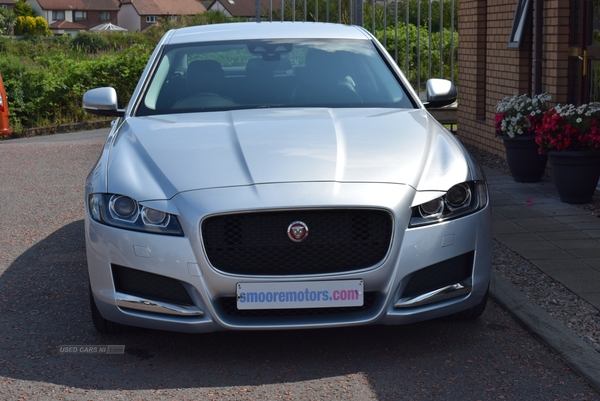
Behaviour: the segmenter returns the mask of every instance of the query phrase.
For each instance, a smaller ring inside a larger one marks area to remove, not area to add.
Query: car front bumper
[[[490,276],[492,247],[491,212],[489,205],[477,212],[458,219],[416,228],[408,228],[411,201],[414,197],[414,190],[407,186],[386,184],[293,183],[202,190],[181,193],[169,201],[177,211],[185,237],[169,236],[124,230],[100,224],[86,216],[86,239],[89,275],[93,296],[99,311],[105,319],[128,325],[181,332],[206,332],[220,330],[247,330],[334,327],[370,324],[403,324],[436,318],[465,310],[478,304],[486,294]],[[393,221],[390,247],[384,259],[375,266],[351,271],[323,274],[262,276],[225,273],[214,268],[209,262],[203,245],[201,221],[208,216],[251,211],[341,209],[366,208],[388,211]],[[317,309],[283,313],[237,313],[235,309],[236,286],[240,283],[272,283],[337,281],[362,279],[365,295],[365,306],[356,308]],[[140,295],[139,287],[156,288],[156,296]],[[172,297],[164,293],[173,284],[181,294]],[[127,281],[138,281],[138,287],[118,284]]]

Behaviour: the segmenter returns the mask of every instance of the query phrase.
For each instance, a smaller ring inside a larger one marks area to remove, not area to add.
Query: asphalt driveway
[[[105,336],[94,331],[88,311],[87,278],[83,232],[83,181],[99,154],[107,129],[77,134],[68,134],[0,142],[0,399],[73,400],[128,399],[249,400],[253,399],[314,400],[354,399],[465,400],[527,399],[532,400],[599,400],[600,396],[549,350],[526,332],[505,312],[491,301],[483,317],[472,323],[452,323],[440,321],[397,327],[381,326],[309,331],[231,332],[195,335],[144,330],[125,335]],[[72,353],[60,352],[65,345],[98,347],[108,345],[124,345],[124,354]]]

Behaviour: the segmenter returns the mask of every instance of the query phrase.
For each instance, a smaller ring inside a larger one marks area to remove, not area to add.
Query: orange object
[[[0,136],[6,136],[12,133],[12,129],[9,124],[9,116],[8,103],[6,93],[3,82],[1,74],[0,75]]]

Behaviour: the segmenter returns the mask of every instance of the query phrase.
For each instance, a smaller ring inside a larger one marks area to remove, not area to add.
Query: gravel
[[[582,339],[594,347],[596,351],[600,352],[600,311],[561,284],[550,277],[528,261],[499,242],[495,241],[493,268],[539,306],[571,330]],[[506,161],[498,156],[476,148],[467,146],[468,150],[479,163],[508,175],[510,174]],[[600,196],[595,196],[591,203],[576,206],[588,211],[592,214],[600,217]]]

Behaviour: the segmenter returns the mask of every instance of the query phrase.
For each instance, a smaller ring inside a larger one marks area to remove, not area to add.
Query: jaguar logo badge
[[[295,242],[302,242],[308,235],[308,229],[307,225],[303,222],[299,221],[295,221],[289,225],[287,232],[290,239]]]

